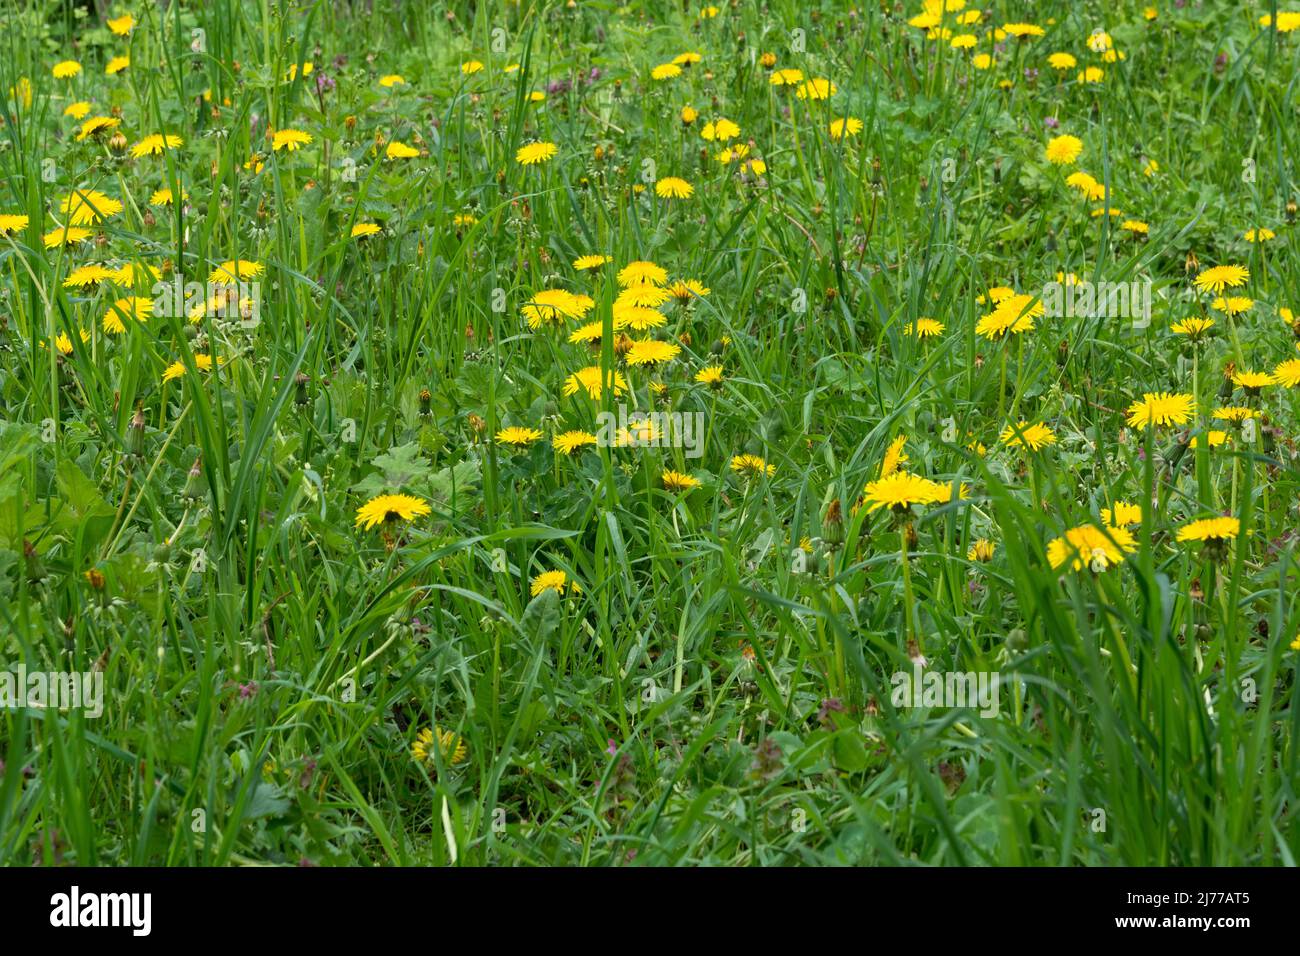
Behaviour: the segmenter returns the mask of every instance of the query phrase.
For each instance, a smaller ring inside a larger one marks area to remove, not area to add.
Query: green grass
[[[906,22],[922,8],[779,0],[700,15],[696,3],[364,4],[238,0],[116,6],[140,19],[127,39],[55,0],[14,0],[2,15],[0,212],[30,219],[0,239],[0,663],[45,671],[104,671],[104,712],[0,709],[0,862],[15,864],[1295,865],[1297,823],[1297,396],[1287,387],[1235,388],[1224,367],[1268,371],[1298,353],[1281,308],[1300,309],[1294,218],[1298,36],[1258,25],[1271,6],[1161,4],[1153,22],[1133,3],[997,3],[973,26],[977,50],[954,49]],[[65,288],[74,267],[133,263],[198,282],[232,258],[261,263],[255,327],[232,315],[154,316],[107,335],[101,317],[120,295],[152,296],[153,279]],[[1058,273],[1154,288],[1150,326],[1122,317],[1038,316],[1033,331],[991,340],[975,333],[995,285],[1037,295]],[[709,295],[663,305],[666,325],[631,337],[677,342],[682,352],[661,367],[627,365],[612,328],[618,270],[638,259],[704,284]],[[551,438],[619,406],[703,414],[703,447],[552,449]],[[894,706],[890,678],[921,654],[933,672],[1001,672],[1000,710]],[[1048,544],[1119,500],[1142,506],[1132,549],[1103,571],[1051,566]],[[898,513],[856,506],[896,437],[906,435],[906,469],[968,495]],[[551,287],[590,295],[601,344],[570,344],[578,319],[530,330],[520,309]],[[71,188],[96,188],[125,206],[69,248],[43,247]],[[1207,266],[1245,265],[1252,308],[1230,318],[1193,289],[1188,253]],[[182,147],[137,159],[63,113],[75,99],[119,120],[128,145],[159,131],[182,137]],[[1152,391],[1195,394],[1196,413],[1179,426],[1130,428],[1124,411]],[[356,527],[356,509],[381,491],[419,496],[431,513],[370,531]],[[764,174],[719,161],[700,129],[719,116],[735,121]],[[1220,513],[1241,521],[1224,554],[1175,540],[1187,521]],[[764,54],[838,88],[823,102],[769,84]],[[565,378],[591,364],[626,376],[625,395],[563,395]],[[1004,42],[990,71],[971,68],[997,24],[1033,19],[1045,36]],[[467,757],[412,758],[417,732],[435,725],[461,736]],[[998,439],[1019,420],[1050,426],[1057,442],[1030,453]],[[1078,168],[1110,188],[1113,220],[1064,182]],[[1084,141],[1076,165],[1050,165],[1043,147],[1061,132]],[[689,49],[703,56],[674,79],[652,81],[651,68]],[[558,569],[581,590],[530,594],[532,578]],[[653,181],[671,174],[695,186],[689,200],[656,198]],[[774,474],[746,479],[728,466],[735,454],[761,455]],[[519,165],[516,149],[537,139],[559,147],[548,163]],[[544,433],[522,452],[492,439],[507,425]],[[1202,314],[1216,326],[1195,345],[1169,326]],[[311,133],[301,150],[272,152],[268,129]],[[681,495],[662,488],[664,468],[692,474],[701,486]],[[1099,27],[1126,58],[1109,64],[1087,46]],[[1213,420],[1221,405],[1250,406],[1253,426]],[[907,327],[924,316],[944,323],[943,335],[920,341]],[[848,115],[864,128],[836,141],[827,124]],[[693,381],[710,364],[725,369],[720,389]],[[392,140],[421,149],[418,158],[385,159]],[[589,252],[612,258],[591,273],[570,266]],[[997,546],[990,562],[967,558],[980,537]],[[1070,51],[1079,65],[1058,74],[1046,60]],[[72,80],[50,73],[65,58],[84,67]],[[1105,80],[1085,86],[1075,73],[1100,64]],[[109,58],[130,52],[126,71],[103,75]],[[1253,245],[1242,234],[1262,225],[1277,238]],[[378,236],[348,238],[361,221],[383,226]],[[186,203],[150,206],[164,186]],[[1188,448],[1213,427],[1225,444]]]

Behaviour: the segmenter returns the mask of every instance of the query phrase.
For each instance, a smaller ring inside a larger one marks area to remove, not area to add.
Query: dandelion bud
[[[45,567],[34,547],[29,540],[23,539],[23,550],[27,582],[31,585],[39,585],[46,576]]]
[[[296,389],[295,400],[295,404],[300,407],[305,407],[309,402],[308,385],[310,378],[304,373],[298,373],[295,377],[295,385]]]
[[[760,63],[765,70],[770,70],[774,68],[777,61],[775,54],[771,52],[764,52],[760,58]]]
[[[201,460],[197,456],[188,473],[182,496],[185,501],[191,503],[199,501],[203,496],[199,484],[201,476]]]
[[[1018,652],[1022,652],[1028,648],[1028,639],[1027,634],[1023,628],[1015,628],[1008,632],[1005,641],[1005,645],[1009,651]]]
[[[1297,217],[1297,204],[1295,200],[1289,200],[1286,206],[1286,219],[1289,224],[1295,224]]]
[[[432,394],[428,388],[423,388],[419,394],[419,414],[423,417],[428,417],[431,413],[431,408]]]
[[[128,427],[126,444],[128,455],[133,458],[143,458],[144,444],[145,419],[143,413],[142,404],[138,404]]]
[[[111,153],[116,157],[122,157],[126,152],[128,145],[128,141],[125,135],[119,129],[109,140],[108,145]]]
[[[843,543],[845,536],[841,500],[837,498],[832,500],[826,511],[823,521],[823,540],[829,545],[834,547]]]

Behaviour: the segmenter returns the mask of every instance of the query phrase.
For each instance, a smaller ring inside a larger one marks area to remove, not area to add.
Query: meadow
[[[1267,2],[988,0],[686,2],[322,0],[5,0],[0,45],[0,863],[15,865],[315,866],[1294,865],[1300,844],[1298,518],[1300,10]]]

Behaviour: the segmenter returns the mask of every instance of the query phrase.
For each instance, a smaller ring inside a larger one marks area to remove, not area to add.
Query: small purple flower
[[[319,71],[316,75],[316,86],[318,94],[322,95],[326,93],[331,92],[335,89],[336,85],[335,81],[323,71]]]
[[[239,686],[239,695],[241,699],[249,699],[255,695],[258,689],[256,682],[250,682]]]
[[[617,752],[617,746],[615,740],[610,737],[607,741],[607,745],[606,752],[613,757]]]
[[[1053,116],[1049,116],[1044,119],[1044,125],[1049,129],[1057,129],[1060,125],[1059,120]]]

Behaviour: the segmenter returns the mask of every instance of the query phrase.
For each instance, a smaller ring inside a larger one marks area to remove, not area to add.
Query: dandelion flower
[[[1204,336],[1215,324],[1213,319],[1197,317],[1190,317],[1171,325],[1171,332],[1186,336],[1194,341]]]
[[[747,453],[734,456],[730,462],[730,468],[736,473],[745,477],[765,476],[770,478],[775,472],[775,466],[768,463],[762,457]]]
[[[566,587],[573,593],[580,593],[581,589],[576,581],[570,581],[563,570],[555,570],[540,573],[531,579],[530,586],[530,595],[536,597],[548,590],[554,591],[563,597]]]
[[[863,499],[868,505],[868,511],[872,512],[882,507],[887,507],[896,512],[906,511],[914,504],[923,505],[941,502],[949,499],[949,489],[944,485],[905,471],[895,471],[865,485]]]
[[[153,312],[154,303],[152,299],[144,297],[126,297],[117,299],[108,309],[101,320],[105,332],[111,334],[121,334],[125,332],[124,319],[129,319],[137,322],[141,322],[148,318]]]
[[[229,260],[221,264],[209,274],[208,283],[234,283],[244,279],[258,278],[263,272],[265,267],[260,263],[247,260]]]
[[[435,766],[435,760],[440,758],[446,766],[456,766],[466,759],[468,752],[467,745],[461,736],[449,730],[444,730],[440,727],[421,729],[411,749],[411,755],[414,760],[426,767]]]
[[[723,367],[715,365],[706,367],[697,372],[693,380],[698,384],[702,384],[714,389],[720,389],[725,382]]]
[[[1234,384],[1247,390],[1256,391],[1264,387],[1275,383],[1272,375],[1268,373],[1251,371],[1234,371],[1231,380]]]
[[[1293,358],[1282,362],[1275,367],[1272,376],[1275,383],[1290,388],[1300,385],[1300,359]]]
[[[0,214],[0,237],[4,237],[24,231],[27,227],[29,223],[29,217],[25,215],[13,214]]]
[[[1250,273],[1245,267],[1234,265],[1222,265],[1205,269],[1196,276],[1194,284],[1199,291],[1218,294],[1226,288],[1235,288],[1241,286],[1249,279]]]
[[[676,177],[664,177],[655,183],[655,193],[662,198],[685,199],[689,198],[693,195],[694,187],[686,180]]]
[[[908,323],[904,328],[904,334],[914,335],[918,338],[922,339],[940,336],[945,329],[944,324],[934,319],[922,317],[914,323]]]
[[[1142,399],[1132,403],[1127,412],[1127,423],[1133,427],[1180,425],[1185,423],[1190,416],[1194,405],[1193,396],[1186,394],[1174,394],[1166,392],[1143,393]]]
[[[1017,426],[1007,425],[1000,434],[1000,441],[1008,447],[1027,447],[1033,451],[1038,451],[1042,448],[1056,443],[1057,439],[1054,433],[1044,424],[1040,423],[1030,424],[1022,420]]]
[[[386,158],[391,159],[404,159],[417,157],[421,154],[418,149],[396,140],[389,143],[385,151]]]
[[[837,87],[826,78],[815,78],[804,83],[798,88],[797,97],[802,100],[808,100],[819,101],[827,99],[837,92]]]
[[[115,128],[120,125],[120,118],[105,116],[96,116],[86,120],[82,124],[76,137],[78,141],[84,140],[88,137]]]
[[[312,135],[302,130],[287,128],[275,132],[272,139],[272,151],[286,150],[290,153],[314,141]]]
[[[600,366],[589,366],[569,375],[563,387],[563,394],[568,397],[584,391],[592,400],[599,400],[603,393],[603,386],[608,385],[616,396],[625,392],[627,385],[626,380],[619,370],[612,369],[604,376]]]
[[[1050,162],[1057,165],[1066,165],[1074,163],[1083,152],[1083,143],[1079,138],[1071,135],[1061,135],[1049,140],[1045,150],[1045,158]]]
[[[1111,526],[1105,529],[1090,524],[1069,529],[1065,535],[1049,542],[1047,549],[1048,560],[1053,569],[1059,569],[1068,562],[1076,572],[1088,567],[1099,573],[1121,562],[1124,554],[1134,552],[1137,546],[1132,534],[1124,527]]]
[[[1180,542],[1198,541],[1207,542],[1232,540],[1240,533],[1240,520],[1234,517],[1215,517],[1195,520],[1178,529],[1176,540]]]
[[[833,140],[839,141],[845,136],[855,136],[863,130],[864,126],[863,121],[855,117],[844,117],[832,121],[829,125],[829,134]]]
[[[555,436],[552,440],[553,448],[564,455],[569,456],[585,447],[597,445],[597,436],[581,430],[570,430]]]
[[[667,280],[667,272],[661,267],[650,261],[638,260],[629,263],[620,270],[617,276],[618,283],[624,287],[639,283],[651,283],[657,285],[664,285]]]
[[[160,155],[166,150],[178,148],[184,143],[180,136],[169,134],[152,134],[144,138],[132,147],[131,152],[134,157],[138,158],[151,155]]]
[[[45,234],[42,238],[44,246],[48,249],[56,248],[61,245],[70,246],[89,238],[92,232],[88,229],[69,226],[61,226]]]
[[[681,347],[675,344],[652,339],[634,341],[626,357],[627,364],[633,366],[649,364],[653,365],[673,360],[681,351]]]
[[[518,449],[526,448],[542,437],[542,433],[536,429],[525,427],[512,426],[500,430],[496,435],[496,441],[501,444],[508,445]]]
[[[675,493],[688,492],[700,486],[700,482],[693,476],[670,469],[664,469],[661,478],[665,490]]]
[[[724,118],[720,118],[706,124],[701,130],[701,137],[707,141],[726,142],[739,136],[741,131],[739,126],[730,120]]]
[[[1120,501],[1115,503],[1113,508],[1102,508],[1100,513],[1103,521],[1106,525],[1124,527],[1140,524],[1142,516],[1140,506],[1131,503]]]
[[[59,209],[64,214],[70,216],[70,221],[75,225],[81,225],[100,222],[121,212],[123,208],[123,203],[97,190],[75,190],[61,201]]]
[[[167,367],[162,376],[162,382],[166,383],[180,377],[185,374],[186,368],[183,361],[176,361]],[[210,371],[213,366],[213,359],[209,354],[196,353],[193,357],[196,368],[202,372]]]
[[[525,145],[519,148],[516,154],[516,161],[523,165],[530,166],[546,162],[556,155],[558,148],[553,142],[537,141]]]
[[[890,444],[882,461],[878,477],[885,478],[897,472],[901,465],[910,460],[904,450],[907,439],[906,435],[899,434]]]

